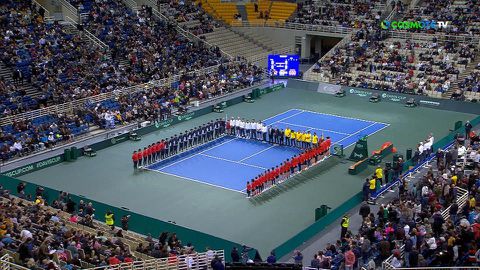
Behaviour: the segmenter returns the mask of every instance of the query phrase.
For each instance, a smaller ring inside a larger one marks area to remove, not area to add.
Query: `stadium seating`
[[[235,15],[238,14],[236,3],[224,2],[219,1],[221,0],[202,0],[198,2],[200,2],[202,7],[207,12],[215,18],[215,19],[220,20],[228,24],[231,24],[235,19]]]
[[[58,115],[52,114],[28,120],[17,120],[10,124],[1,127],[0,140],[0,158],[4,161],[15,157],[22,156],[53,147],[59,143],[71,141],[77,136],[97,128],[110,128],[140,120],[166,119],[174,112],[188,105],[191,100],[204,100],[228,93],[251,85],[256,82],[261,81],[263,71],[257,67],[251,64],[231,62],[220,65],[213,73],[201,75],[192,74],[183,76],[181,81],[169,87],[156,87],[153,91],[145,90],[130,94],[119,95],[113,99],[108,99],[99,103],[87,103],[76,109],[74,115]],[[15,143],[19,143],[22,149],[15,149]],[[143,109],[141,113],[137,109],[140,105]]]
[[[98,3],[91,1],[72,1],[72,4],[89,14],[84,27],[89,29],[111,47],[112,58],[110,52],[103,51],[83,37],[81,27],[76,29],[58,22],[48,21],[44,22],[39,11],[27,1],[9,0],[1,3],[5,14],[11,13],[11,26],[7,29],[5,25],[1,26],[9,38],[12,34],[12,29],[22,34],[15,38],[2,39],[0,49],[3,67],[13,70],[20,69],[23,75],[23,84],[12,80],[12,76],[0,78],[0,88],[0,116],[10,116],[48,106],[115,91],[137,84],[207,67],[214,67],[227,61],[216,47],[207,48],[201,43],[193,43],[179,33],[167,23],[154,18],[149,10],[144,6],[136,14],[121,2],[109,1]],[[90,125],[106,128],[108,122],[104,118],[114,116],[116,124],[121,124],[151,115],[133,115],[116,101],[111,102],[107,100],[97,105],[85,104],[85,108],[77,108],[82,112],[81,116],[65,115],[55,115],[53,111],[31,114],[40,117],[34,120],[29,116],[20,118],[25,120],[13,121],[12,117],[3,121],[0,136],[0,159],[6,160],[54,146],[58,142],[70,141],[75,137],[91,130]],[[227,71],[221,67],[214,69],[219,73],[200,78],[197,86],[189,85],[180,96],[176,90],[176,86],[184,86],[185,82],[172,85],[173,88],[163,89],[163,97],[151,98],[163,105],[159,112],[164,118],[172,112],[168,107],[186,106],[190,98],[200,100],[226,93],[260,80],[262,72],[257,67],[239,62],[224,64],[231,69]],[[183,7],[173,6],[173,17],[177,20],[197,18],[192,13],[197,7]],[[26,92],[24,85],[34,87],[41,92],[33,97]],[[96,15],[103,14],[107,5],[112,16],[108,19]],[[159,54],[160,49],[148,45],[167,47],[169,53]],[[21,20],[12,10],[31,15]],[[195,29],[202,32],[209,32],[209,27],[202,27]],[[114,25],[126,23],[128,27],[118,28]],[[130,16],[123,22],[119,14]],[[199,85],[207,79],[209,85]],[[58,129],[49,128],[54,122]],[[170,98],[177,102],[166,103]],[[43,122],[43,116],[51,118]],[[202,17],[207,14],[201,13],[196,14]],[[219,83],[214,88],[211,83]],[[144,22],[137,26],[136,21]],[[56,65],[63,68],[55,70]],[[26,29],[32,33],[25,32],[21,29]],[[140,36],[144,39],[133,38]],[[214,21],[207,17],[207,21]]]
[[[270,19],[275,21],[284,22],[290,18],[296,10],[298,4],[294,3],[285,2],[277,1],[273,1],[270,10],[269,17],[269,21]]]
[[[303,3],[299,4],[297,14],[296,16],[288,21],[291,22],[306,24],[337,26],[360,28],[363,25],[373,25],[379,22],[381,15],[385,10],[385,5],[380,1],[374,0],[369,3],[361,1],[351,0],[334,0],[323,2],[310,0]]]
[[[448,27],[434,30],[432,29],[427,32],[431,33],[440,32],[450,34],[458,34],[475,35],[480,33],[480,8],[477,1],[473,0],[443,0],[439,1],[421,1],[419,5],[409,10],[402,19],[405,20],[411,20],[418,21],[425,20],[446,21],[450,22]],[[410,29],[408,31],[423,31],[425,30]]]
[[[210,250],[205,253],[199,253],[190,245],[183,246],[181,241],[177,239],[175,233],[163,232],[157,240],[118,228],[113,230],[102,222],[92,220],[90,212],[95,212],[94,205],[82,203],[77,207],[72,205],[66,194],[62,193],[58,199],[53,202],[52,206],[46,206],[40,191],[32,202],[27,200],[11,196],[8,191],[1,188],[0,213],[2,228],[1,240],[3,249],[15,263],[33,269],[69,269],[73,267],[86,269],[102,266],[123,265],[129,269],[133,265],[144,266],[148,264],[158,267],[168,267],[172,269],[187,267],[194,263],[207,267],[215,256],[219,256],[220,261],[224,259],[223,251],[216,251]]]
[[[351,86],[398,92],[429,95],[438,97],[451,90],[452,83],[456,81],[459,75],[463,73],[469,64],[475,59],[478,52],[475,46],[452,41],[441,41],[432,36],[430,41],[415,41],[391,38],[387,38],[379,32],[367,36],[363,31],[358,31],[352,41],[343,43],[336,47],[331,54],[323,58],[317,66],[312,67],[312,73],[320,73],[322,76],[320,80]]]

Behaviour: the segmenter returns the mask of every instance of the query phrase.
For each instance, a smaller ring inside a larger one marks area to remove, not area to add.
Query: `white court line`
[[[377,123],[381,124],[390,125],[387,123],[379,122],[375,121],[362,119],[358,118],[344,116],[327,113],[315,112],[316,111],[304,110],[302,108],[302,111],[312,113],[314,114],[325,115],[333,116],[341,118],[356,120],[364,122],[373,123]]]
[[[237,161],[235,161],[218,157],[209,155],[207,154],[198,154],[200,155],[215,159],[216,159],[228,162],[239,164],[247,166],[261,169],[266,170],[268,169],[266,168],[254,165],[244,163]]]
[[[192,181],[198,183],[207,185],[215,187],[220,188],[231,191],[237,192],[242,194],[246,194],[246,192],[241,191],[225,187],[209,183],[202,180],[199,180],[182,176],[181,176],[174,174],[156,170],[154,169],[144,168],[142,169],[154,172],[159,173],[166,175],[176,177],[185,180]]]
[[[347,139],[356,134],[360,133],[360,132],[369,128],[379,123],[374,123],[364,128],[357,131],[358,132],[353,133],[346,137],[334,143],[336,143],[337,144],[342,141]],[[380,131],[389,126],[391,125],[387,124],[385,124],[387,125],[378,130],[368,135],[367,136],[367,137],[372,135]],[[354,144],[354,142],[346,147],[343,148],[346,148]]]
[[[212,147],[200,152],[187,157],[179,160],[177,161],[160,168],[156,169],[157,170],[162,170],[171,166],[179,163],[185,160],[192,158],[205,152],[223,145],[239,138],[234,138],[227,141]]]
[[[282,114],[289,113],[287,112],[294,111],[303,111],[300,109],[290,109],[286,111],[275,115],[262,120],[262,122],[264,122],[271,119],[276,117]]]
[[[249,156],[247,156],[247,157],[240,160],[239,161],[239,162],[243,162],[243,161],[248,159],[259,154],[268,150],[272,148],[276,147],[276,145],[273,145],[269,147],[253,154]]]
[[[295,126],[309,129],[307,131],[311,130],[312,129],[324,131],[338,134],[345,135],[350,135],[349,133],[345,133],[331,130],[319,128],[312,127],[308,126],[293,124],[285,122],[278,122],[284,124],[285,124],[289,126]]]
[[[270,126],[277,123],[282,121],[293,117],[300,114],[304,113],[304,111],[300,110],[300,111],[294,114],[287,117],[285,117],[279,120],[267,125],[268,126]]]

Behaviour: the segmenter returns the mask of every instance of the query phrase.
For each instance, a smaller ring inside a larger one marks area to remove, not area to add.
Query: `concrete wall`
[[[266,36],[279,43],[285,46],[294,46],[295,44],[296,37],[300,37],[302,39],[302,43],[301,58],[310,58],[310,50],[312,37],[327,37],[329,41],[325,39],[314,38],[315,46],[315,51],[320,52],[323,45],[327,42],[338,42],[331,38],[343,38],[343,35],[339,34],[326,33],[320,32],[299,30],[279,28],[269,27],[233,27],[241,32],[243,28],[244,29],[254,29],[256,32]]]

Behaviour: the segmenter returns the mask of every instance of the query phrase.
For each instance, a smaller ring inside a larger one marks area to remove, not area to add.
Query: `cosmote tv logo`
[[[445,28],[447,28],[450,22],[446,21],[423,20],[421,21],[389,21],[385,20],[380,23],[381,28],[384,30],[406,30],[411,29],[428,30],[432,29],[435,30]]]

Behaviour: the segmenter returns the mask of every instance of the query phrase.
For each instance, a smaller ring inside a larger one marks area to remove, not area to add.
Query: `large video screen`
[[[268,69],[271,75],[272,68],[275,71],[273,76],[284,77],[295,77],[299,76],[299,55],[268,55]]]

